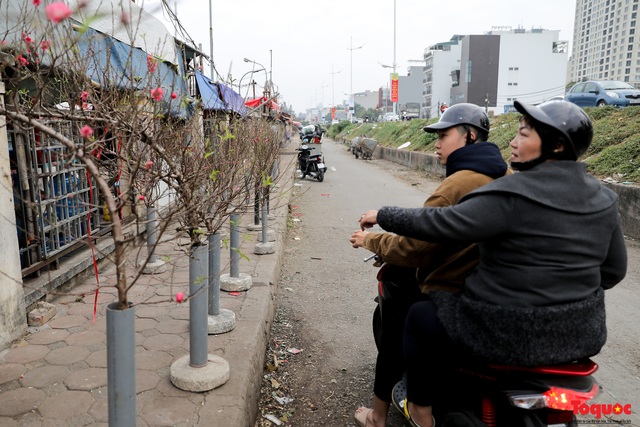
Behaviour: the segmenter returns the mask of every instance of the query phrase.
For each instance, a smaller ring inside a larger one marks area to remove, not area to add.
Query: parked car
[[[400,119],[399,115],[392,112],[388,112],[383,115],[382,121],[388,122],[395,121],[399,121]]]
[[[628,83],[620,81],[586,81],[574,85],[565,96],[565,100],[576,104],[582,107],[589,107],[610,105],[616,107],[625,107],[631,105],[640,105],[640,89],[637,89]]]

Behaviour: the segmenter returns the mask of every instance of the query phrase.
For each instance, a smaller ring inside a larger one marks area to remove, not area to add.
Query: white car
[[[340,121],[336,119],[333,119],[331,123],[331,125],[339,124]]]
[[[387,113],[385,113],[383,117],[383,121],[388,122],[397,121],[401,120],[400,119],[399,115],[391,112]]]

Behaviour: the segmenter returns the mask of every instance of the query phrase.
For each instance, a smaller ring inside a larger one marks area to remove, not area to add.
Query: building
[[[424,66],[409,66],[407,70],[407,76],[398,76],[398,96],[397,113],[399,114],[404,110],[412,109],[408,106],[418,103],[421,107],[424,101],[423,95],[424,85]]]
[[[451,104],[450,91],[453,76],[457,82],[457,73],[460,67],[460,46],[459,41],[463,36],[454,35],[449,41],[435,44],[425,49],[424,54],[425,67],[424,68],[424,85],[421,117],[426,118],[438,117],[439,106],[443,103]]]
[[[454,36],[449,44],[434,45],[425,52],[425,110],[429,117],[434,117],[434,108],[447,101],[449,105],[466,102],[482,106],[495,114],[511,111],[515,100],[535,104],[565,93],[568,53],[568,42],[559,40],[559,31],[555,30],[497,27],[482,35]],[[440,52],[451,52],[447,55],[435,55]],[[459,51],[456,61],[457,65],[453,61]],[[449,75],[448,82],[443,76]]]
[[[372,91],[370,90],[365,90],[367,91],[354,93],[355,104],[359,105],[364,109],[374,109],[378,108],[379,100],[379,90]]]
[[[589,80],[618,80],[628,82],[636,85],[640,83],[640,44],[635,40],[638,8],[639,0],[577,0],[574,21],[573,47],[569,64],[568,77],[569,82],[575,82]]]

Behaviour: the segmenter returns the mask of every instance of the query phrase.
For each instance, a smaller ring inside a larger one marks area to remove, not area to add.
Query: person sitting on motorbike
[[[454,292],[461,291],[464,279],[477,264],[479,257],[476,245],[458,242],[432,243],[388,233],[374,233],[358,230],[349,238],[354,248],[363,247],[378,255],[382,261],[393,266],[392,273],[400,270],[395,267],[412,268],[417,281],[402,284],[402,295],[390,296],[395,301],[385,305],[381,319],[383,325],[379,338],[374,383],[373,409],[361,407],[356,410],[355,420],[362,427],[384,427],[391,402],[391,394],[393,387],[402,377],[404,371],[402,351],[402,338],[405,318],[411,304],[419,300],[432,289],[444,289]],[[425,127],[424,131],[439,134],[435,145],[436,153],[440,162],[446,169],[445,178],[435,191],[424,201],[424,206],[441,207],[453,205],[464,195],[510,172],[497,146],[487,141],[489,132],[489,119],[483,108],[473,104],[461,103],[451,107],[441,116],[438,122]]]
[[[511,166],[519,172],[490,183],[464,197],[454,207],[407,209],[387,207],[365,213],[360,221],[362,230],[377,224],[389,232],[430,241],[455,240],[478,243],[480,261],[473,273],[466,278],[463,291],[457,295],[436,291],[430,294],[431,300],[414,304],[410,310],[405,323],[404,345],[406,374],[406,397],[394,389],[393,400],[414,426],[431,427],[435,421],[432,407],[446,386],[462,354],[468,354],[476,361],[518,366],[532,366],[564,363],[598,354],[606,340],[604,290],[613,287],[625,277],[627,265],[626,248],[619,218],[616,194],[587,173],[584,164],[576,160],[587,151],[593,136],[592,124],[587,114],[572,102],[550,102],[532,106],[515,101],[514,106],[523,115],[516,135],[511,142]]]

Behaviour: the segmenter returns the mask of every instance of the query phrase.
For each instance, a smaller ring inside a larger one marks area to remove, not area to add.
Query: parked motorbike
[[[589,358],[565,364],[547,366],[523,367],[469,362],[460,367],[452,377],[450,389],[442,391],[441,398],[434,406],[434,415],[440,426],[447,427],[574,427],[578,425],[575,415],[580,408],[599,393],[599,386],[592,375],[599,367]],[[378,304],[373,317],[374,337],[378,345],[383,333],[389,333],[388,324],[405,316],[412,302],[416,301],[415,277],[409,270],[383,263],[378,273]],[[402,392],[403,381],[393,390]],[[380,261],[375,254],[364,261],[375,259]],[[393,401],[401,400],[396,396]]]
[[[308,175],[316,179],[321,183],[324,179],[324,174],[327,169],[323,157],[321,153],[315,154],[311,153],[311,148],[305,144],[296,149],[299,151],[298,156],[298,161],[303,180]]]

